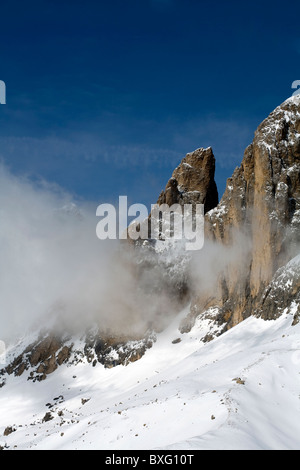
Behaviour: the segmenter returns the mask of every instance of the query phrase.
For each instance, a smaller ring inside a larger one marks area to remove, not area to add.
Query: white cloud
[[[45,326],[52,317],[69,327],[82,327],[83,331],[96,320],[103,329],[117,327],[119,332],[137,332],[147,324],[164,307],[167,312],[173,312],[167,294],[163,291],[154,295],[151,291],[152,283],[157,281],[161,267],[153,264],[153,268],[147,268],[142,281],[136,278],[132,263],[133,258],[129,248],[120,252],[118,241],[100,241],[96,235],[96,227],[99,220],[96,216],[96,206],[85,203],[75,207],[70,196],[59,188],[46,183],[34,184],[25,177],[16,177],[4,166],[0,165],[0,340],[7,342],[31,328],[34,323],[37,328]],[[151,292],[151,303],[148,299]]]
[[[89,306],[88,298],[92,299],[97,285],[100,294],[104,267],[108,259],[108,251],[101,246],[95,235],[96,219],[93,212],[86,207],[81,208],[81,216],[74,209],[69,195],[46,184],[34,186],[24,177],[15,177],[4,167],[0,165],[0,215],[1,219],[0,230],[0,334],[1,340],[13,333],[18,334],[34,321],[43,321],[43,316],[59,302],[67,300],[70,306],[74,301],[72,308],[76,309],[79,288],[81,288],[81,298],[85,298],[85,308]]]

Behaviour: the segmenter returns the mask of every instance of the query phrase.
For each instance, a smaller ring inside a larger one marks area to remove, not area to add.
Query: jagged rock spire
[[[172,175],[165,188],[161,193],[158,199],[157,203],[162,204],[166,203],[170,206],[174,204],[196,203],[203,204],[205,213],[214,208],[218,203],[218,193],[216,184],[214,179],[215,171],[215,158],[211,147],[205,148],[200,148],[186,155],[182,160],[178,167],[174,170]]]

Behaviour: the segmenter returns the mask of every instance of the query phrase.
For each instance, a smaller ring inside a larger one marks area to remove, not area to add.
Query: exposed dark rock
[[[82,405],[86,404],[90,399],[86,399],[82,398],[81,401]]]
[[[12,426],[7,426],[4,431],[3,434],[5,436],[7,436],[16,431],[16,428]]]
[[[43,418],[42,421],[43,422],[47,422],[53,419],[54,419],[54,418],[51,412],[46,412],[46,413]]]
[[[74,350],[73,345],[63,344],[63,339],[60,337],[55,337],[51,332],[48,337],[37,340],[36,343],[31,344],[31,349],[26,347],[23,353],[18,356],[9,366],[2,370],[2,374],[6,373],[11,374],[20,375],[31,368],[30,372],[28,376],[28,380],[39,381],[45,380],[49,374],[53,373],[61,364],[66,363],[75,365],[86,360],[94,366],[99,363],[108,368],[114,367],[118,365],[126,365],[139,359],[144,355],[147,349],[151,348],[156,339],[155,333],[150,331],[139,336],[117,336],[94,328],[82,337],[83,350]],[[63,396],[55,397],[54,401],[59,401],[60,404],[63,400]]]
[[[181,338],[177,338],[173,340],[172,343],[173,344],[177,344],[181,342],[182,341]]]
[[[26,371],[30,370],[28,378],[29,380],[38,381],[45,380],[48,374],[50,374],[55,371],[57,367],[68,360],[71,354],[72,346],[63,346],[64,340],[49,331],[48,336],[39,338],[36,342],[32,343],[24,349],[23,353],[19,354],[12,362],[1,371],[2,375],[6,373],[10,375],[20,376]]]
[[[65,362],[67,362],[70,357],[73,345],[69,346],[63,346],[61,350],[58,353],[56,359],[57,364],[60,365],[64,363]]]
[[[235,381],[238,385],[239,384],[244,385],[245,383],[245,381],[239,377],[237,377],[231,380]]]

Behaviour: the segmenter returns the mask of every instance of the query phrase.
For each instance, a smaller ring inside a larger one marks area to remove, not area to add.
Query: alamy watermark
[[[0,340],[0,367],[4,365],[6,365],[6,346],[4,342],[5,341]]]
[[[97,225],[96,230],[97,237],[101,240],[109,239],[113,240],[117,239],[148,240],[146,239],[159,240],[184,240],[186,250],[198,250],[202,249],[204,242],[204,204],[174,204],[170,206],[166,204],[158,205],[159,204],[151,205],[151,211],[149,216],[147,207],[143,204],[137,203],[128,207],[128,203],[127,196],[119,196],[119,204],[118,208],[111,204],[101,204],[97,207],[96,216],[101,218]],[[128,224],[128,217],[134,217],[134,220]]]
[[[292,96],[295,96],[300,94],[300,80],[297,80],[293,81],[293,82],[291,86],[292,89],[297,89],[293,92]]]
[[[0,80],[0,104],[6,104],[6,85],[4,81]]]

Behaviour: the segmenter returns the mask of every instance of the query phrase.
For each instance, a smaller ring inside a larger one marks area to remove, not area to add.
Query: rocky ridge
[[[7,373],[9,375],[21,376],[24,372],[27,376],[27,380],[36,381],[43,381],[59,367],[63,364],[67,364],[69,366],[81,363],[87,363],[94,367],[98,364],[102,365],[106,368],[111,368],[120,365],[126,365],[139,359],[143,356],[146,350],[151,347],[156,340],[156,336],[154,332],[149,330],[142,336],[138,338],[128,337],[120,334],[119,336],[105,332],[105,333],[94,327],[90,329],[82,335],[77,337],[76,336],[62,335],[50,330],[39,333],[33,337],[29,343],[27,337],[20,341],[13,350],[12,354],[8,353],[8,365],[0,371],[0,388],[5,385]]]

